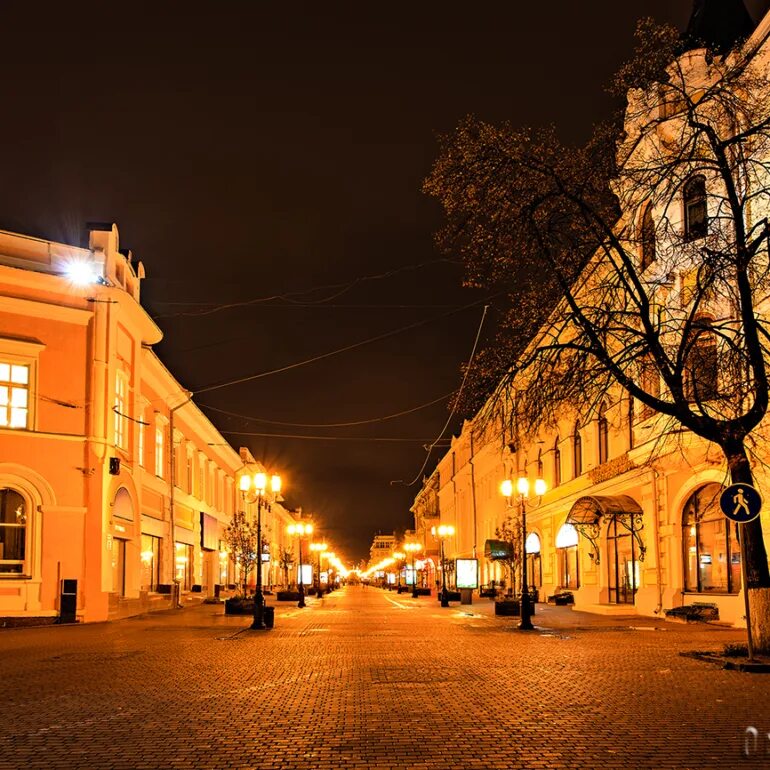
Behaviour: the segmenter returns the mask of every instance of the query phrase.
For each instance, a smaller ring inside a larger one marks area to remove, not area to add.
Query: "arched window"
[[[683,194],[684,212],[684,235],[686,240],[692,240],[703,237],[707,234],[708,224],[705,176],[697,175],[688,180],[684,186]]]
[[[18,492],[9,488],[0,488],[0,575],[5,574],[20,575],[25,574],[25,563],[27,555],[27,536],[28,514],[27,505],[24,497]]]
[[[582,475],[583,469],[582,446],[582,441],[579,429],[579,423],[576,422],[573,437],[573,477],[577,478]]]
[[[640,269],[643,273],[656,259],[656,242],[655,223],[652,214],[652,205],[648,203],[644,209],[640,225],[639,236],[641,257],[640,262]]]
[[[598,442],[598,463],[602,464],[608,461],[609,450],[608,421],[606,417],[606,406],[603,402],[599,407],[597,424]]]
[[[526,539],[525,548],[527,556],[528,580],[529,588],[539,588],[542,584],[541,544],[539,535],[534,532],[530,532]]]
[[[555,542],[557,553],[559,587],[576,590],[579,586],[578,534],[575,527],[569,523],[564,523],[557,533]]]
[[[683,513],[684,581],[686,591],[701,593],[737,593],[740,586],[741,564],[740,547],[731,523],[722,513],[718,501],[723,488],[715,482],[697,489],[686,502]]]
[[[712,325],[712,319],[705,317],[699,317],[693,323],[687,354],[687,364],[683,373],[685,396],[691,401],[701,403],[716,398],[718,394],[718,372],[719,368],[717,344],[717,340]]]
[[[561,453],[559,447],[560,440],[558,435],[557,435],[554,442],[553,451],[553,486],[555,487],[560,485],[561,481]]]

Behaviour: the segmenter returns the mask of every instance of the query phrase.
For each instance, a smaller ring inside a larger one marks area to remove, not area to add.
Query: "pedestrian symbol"
[[[737,523],[746,523],[753,520],[759,515],[762,504],[762,499],[759,493],[753,486],[742,483],[737,483],[726,488],[720,496],[720,506],[722,511],[727,518]]]

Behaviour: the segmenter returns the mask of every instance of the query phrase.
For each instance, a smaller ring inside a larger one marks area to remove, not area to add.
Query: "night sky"
[[[692,0],[566,0],[547,2],[268,2],[223,0],[209,3],[2,3],[0,228],[80,245],[87,221],[116,221],[123,245],[147,267],[142,301],[166,334],[156,351],[179,380],[204,405],[262,421],[206,412],[236,448],[242,444],[285,478],[287,503],[315,513],[326,524],[329,541],[349,558],[365,557],[374,532],[407,528],[426,445],[435,439],[448,417],[446,400],[396,419],[349,427],[310,427],[379,418],[437,400],[459,387],[459,366],[470,354],[486,294],[461,288],[461,269],[437,252],[432,238],[441,221],[437,204],[419,191],[437,151],[436,134],[449,132],[467,112],[488,121],[538,126],[555,122],[565,140],[581,142],[614,105],[602,87],[631,51],[636,20],[645,14],[684,27]],[[409,326],[413,328],[307,365],[240,384],[201,392],[208,386],[280,368]],[[756,19],[769,4],[767,0],[747,0]],[[483,336],[493,333],[496,313],[493,299]],[[275,434],[271,437],[239,435],[230,431]],[[336,437],[330,439],[288,438],[279,435]]]

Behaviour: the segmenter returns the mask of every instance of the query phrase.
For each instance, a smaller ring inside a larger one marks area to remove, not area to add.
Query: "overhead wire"
[[[256,380],[287,371],[319,361],[410,330],[455,314],[488,301],[504,292],[500,291],[486,298],[478,300],[442,314],[418,321],[413,323],[331,351],[297,362],[263,372],[238,378],[221,383],[212,384],[195,390],[196,395],[247,382]],[[489,305],[485,305],[484,317],[486,315]]]
[[[219,430],[220,433],[227,435],[233,435],[253,437],[266,437],[286,439],[318,440],[360,442],[415,442],[424,444],[429,440],[420,438],[388,437],[352,437],[330,436],[319,436],[292,434],[281,434],[258,432],[249,432],[230,430]]]
[[[399,412],[376,418],[346,422],[313,424],[278,421],[242,414],[218,408],[211,405],[198,403],[198,406],[227,416],[268,424],[286,427],[315,428],[350,427],[378,423],[416,412],[446,400],[452,395],[453,391],[428,402],[419,405]]]
[[[350,281],[324,285],[240,301],[235,302],[214,304],[209,302],[196,303],[190,302],[178,302],[159,300],[154,304],[172,306],[181,306],[199,305],[201,309],[159,314],[152,316],[156,319],[178,317],[186,317],[205,316],[225,310],[265,303],[276,300],[283,300],[291,304],[301,304],[305,306],[320,305],[333,300],[345,293],[360,283],[388,278],[403,272],[417,270],[430,265],[455,261],[447,258],[440,258],[424,262],[392,269],[383,273],[357,277]],[[307,295],[324,290],[334,290],[334,294],[315,301],[295,302],[292,297]]]
[[[433,450],[442,440],[445,432],[452,420],[456,412],[458,404],[471,369],[480,338],[485,319],[490,306],[485,304],[482,316],[477,331],[472,350],[463,377],[460,388],[449,415],[439,435],[426,451],[426,456],[422,466],[412,481],[407,486],[413,486],[421,477],[427,465]]]

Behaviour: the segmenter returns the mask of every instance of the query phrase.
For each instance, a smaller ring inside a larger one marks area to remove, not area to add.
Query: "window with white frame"
[[[161,478],[165,478],[165,468],[164,464],[165,460],[165,424],[161,418],[157,418],[155,426],[155,475]]]
[[[128,378],[124,372],[118,371],[115,378],[115,394],[113,410],[114,412],[114,442],[117,447],[124,450],[127,450],[128,432]]]
[[[26,430],[30,428],[30,406],[29,402],[30,392],[30,365],[6,360],[0,360],[0,427]]]

